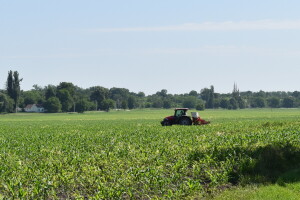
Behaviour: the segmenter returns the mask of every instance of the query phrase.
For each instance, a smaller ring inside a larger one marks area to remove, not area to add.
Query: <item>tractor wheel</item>
[[[189,118],[185,117],[179,120],[179,122],[180,125],[191,125],[192,123],[192,122]]]
[[[163,120],[165,121],[162,121],[161,125],[162,123],[162,126],[171,126],[172,124],[167,120]]]

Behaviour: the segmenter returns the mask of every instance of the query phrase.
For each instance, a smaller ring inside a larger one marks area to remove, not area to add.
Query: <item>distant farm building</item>
[[[43,106],[36,104],[28,104],[24,109],[25,112],[32,112],[41,113],[45,112],[45,110]]]

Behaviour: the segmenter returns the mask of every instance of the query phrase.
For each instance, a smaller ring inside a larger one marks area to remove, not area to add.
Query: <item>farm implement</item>
[[[174,115],[172,116],[165,117],[161,123],[162,126],[170,126],[175,124],[182,125],[203,125],[208,124],[211,122],[200,118],[198,112],[191,112],[192,116],[193,117],[188,116],[187,114],[188,108],[176,108],[175,111]]]

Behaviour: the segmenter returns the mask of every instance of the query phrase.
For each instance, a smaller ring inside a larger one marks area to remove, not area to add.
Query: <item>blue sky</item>
[[[63,81],[67,81],[84,88],[99,85],[109,88],[114,87],[125,87],[134,92],[143,91],[147,94],[151,94],[166,88],[169,93],[184,93],[194,90],[199,91],[203,88],[214,84],[216,92],[225,93],[232,91],[235,81],[242,92],[247,90],[256,91],[290,91],[299,90],[300,80],[298,76],[300,72],[300,2],[295,0],[280,1],[276,0],[253,1],[239,0],[226,0],[210,1],[192,0],[188,1],[170,0],[159,1],[151,0],[138,1],[134,0],[121,1],[113,0],[109,1],[91,0],[86,1],[66,0],[46,0],[8,1],[0,0],[0,82],[4,88],[8,70],[17,70],[23,78],[22,89],[29,90],[35,84],[43,86],[50,84],[56,85]]]

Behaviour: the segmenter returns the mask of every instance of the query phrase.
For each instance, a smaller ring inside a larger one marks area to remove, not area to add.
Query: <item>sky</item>
[[[43,87],[49,84],[57,85],[61,82],[71,82],[80,87],[87,88],[94,86],[101,86],[109,88],[116,87],[126,88],[133,92],[143,91],[147,94],[152,94],[165,88],[171,94],[187,93],[192,90],[200,92],[202,88],[214,86],[215,92],[224,93],[231,93],[236,82],[240,91],[291,91],[300,90],[300,11],[300,1],[294,0],[215,0],[209,1],[205,0],[112,0],[108,1],[98,0],[37,0],[15,1],[0,0],[0,89],[4,89],[8,70],[18,71],[23,80],[20,87],[24,90],[30,90],[35,83]]]

